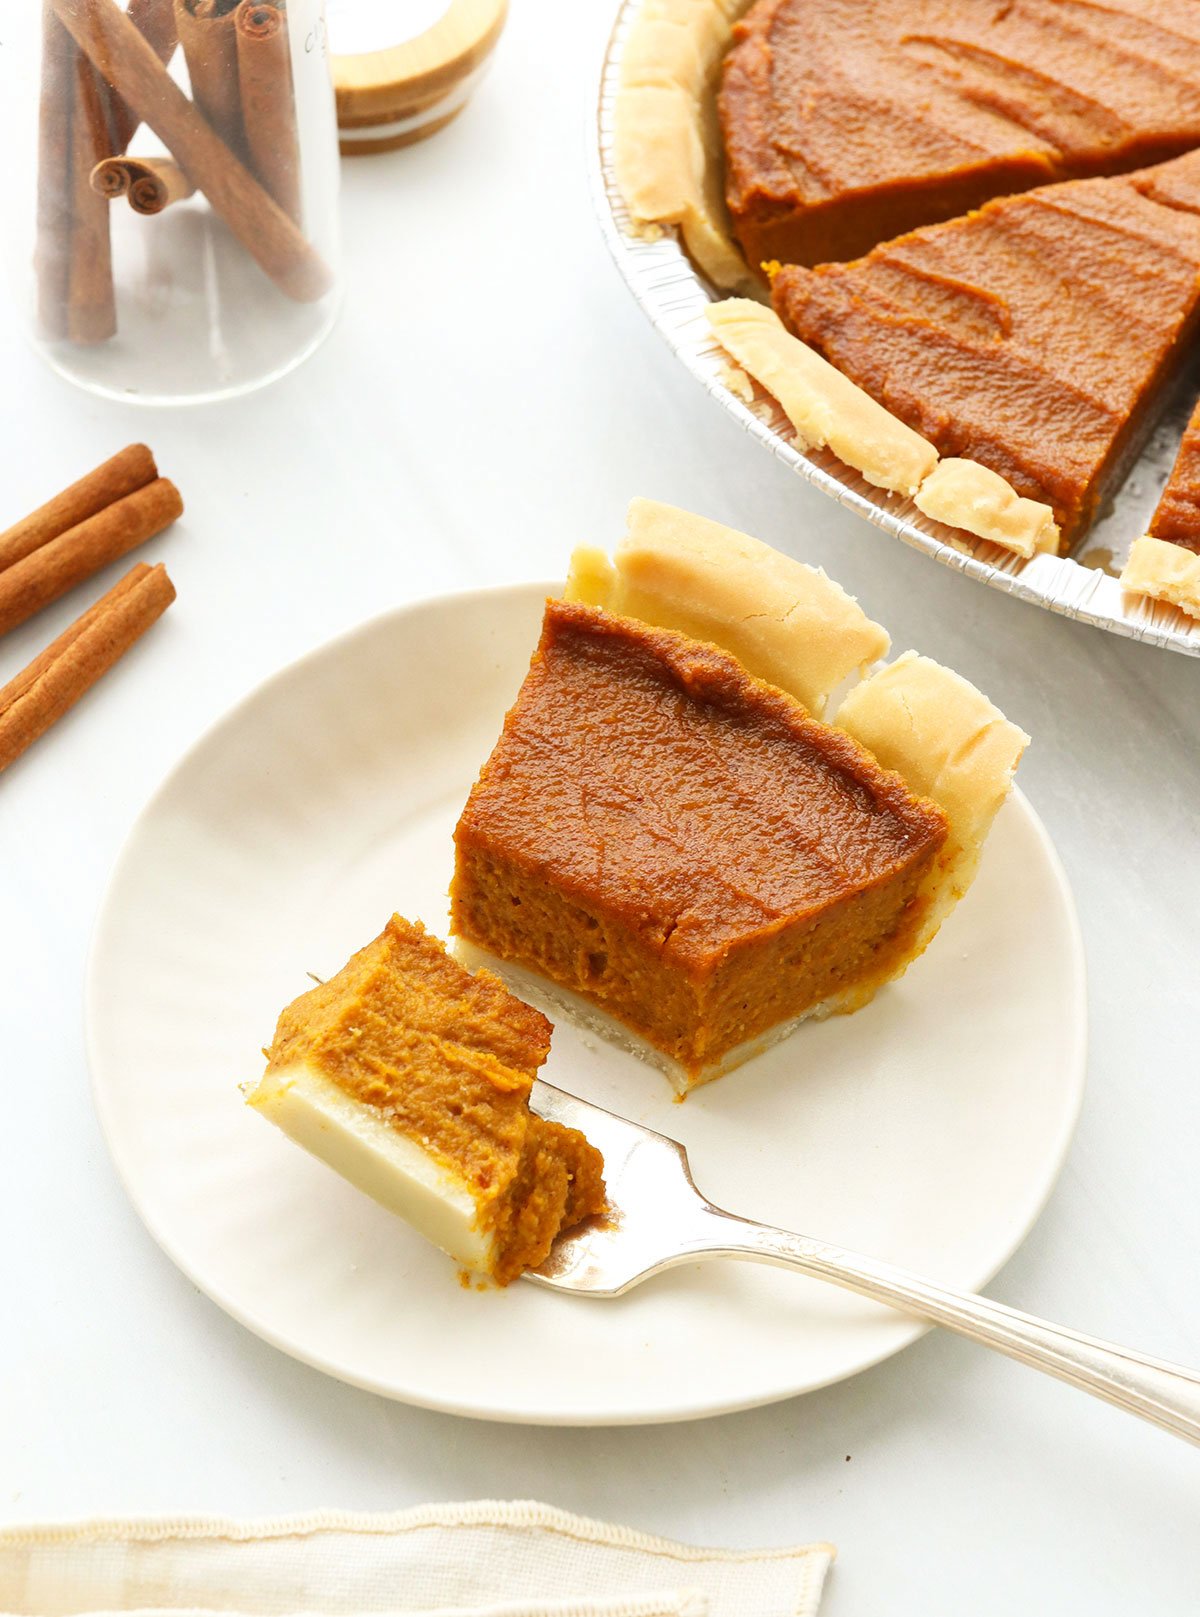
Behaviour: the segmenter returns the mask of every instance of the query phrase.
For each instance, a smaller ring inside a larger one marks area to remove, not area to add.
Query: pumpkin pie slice
[[[1191,616],[1200,618],[1200,407],[1198,403],[1186,427],[1177,456],[1145,536],[1135,540],[1120,580],[1127,589],[1176,605]]]
[[[780,555],[753,614],[756,541],[667,507],[640,500],[631,508],[629,537],[610,563],[584,551],[573,568],[568,600],[550,600],[528,675],[458,822],[451,899],[456,948],[467,960],[487,959],[529,994],[542,993],[665,1069],[681,1091],[732,1068],[809,1017],[857,1009],[920,954],[969,880],[1026,738],[964,681],[913,653],[855,685],[830,724],[816,720],[790,689],[825,704],[835,680],[855,677],[869,648],[887,640],[831,580]],[[830,628],[823,645],[803,631],[825,612]],[[673,626],[698,625],[702,640]]]
[[[974,214],[898,237],[853,263],[781,268],[773,282],[774,307],[789,330],[946,457],[971,459],[1002,479],[1021,497],[1051,506],[1065,549],[1091,523],[1136,456],[1176,376],[1200,315],[1200,153],[1120,178],[1071,181],[992,202]]]
[[[1063,179],[1122,172],[1160,161],[1200,145],[1200,13],[1190,0],[1119,0],[1099,7],[1084,0],[1023,0],[1017,5],[961,0],[757,0],[736,28],[720,82],[719,115],[727,166],[726,193],[734,231],[752,268],[771,260],[804,265],[857,258],[890,237],[967,212],[994,198]]]
[[[330,979],[293,1000],[280,1017],[264,1074],[247,1101],[297,1142],[449,1253],[466,1270],[505,1283],[543,1262],[556,1235],[603,1208],[602,1158],[579,1132],[541,1119],[529,1110],[530,1087],[549,1050],[552,1027],[542,1014],[513,996],[494,975],[464,970],[424,928],[394,915],[381,934]]]

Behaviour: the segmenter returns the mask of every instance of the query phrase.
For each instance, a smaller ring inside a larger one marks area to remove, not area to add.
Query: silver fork
[[[1057,1326],[976,1295],[957,1292],[887,1264],[808,1237],[741,1218],[708,1203],[693,1182],[685,1148],[677,1142],[537,1080],[530,1105],[542,1117],[580,1130],[603,1154],[611,1213],[559,1238],[544,1265],[524,1277],[542,1286],[599,1298],[613,1298],[670,1267],[717,1258],[734,1258],[783,1266],[855,1291],[953,1331],[1078,1387],[1194,1443],[1200,1444],[1200,1373]]]

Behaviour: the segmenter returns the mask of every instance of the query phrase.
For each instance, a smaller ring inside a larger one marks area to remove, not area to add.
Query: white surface
[[[180,601],[76,712],[0,779],[0,990],[3,1018],[0,1246],[0,1507],[6,1517],[142,1510],[291,1511],[326,1505],[376,1509],[473,1495],[526,1496],[685,1539],[749,1545],[828,1536],[841,1546],[822,1617],[1190,1614],[1195,1606],[1200,1455],[1165,1435],[1018,1366],[937,1333],[856,1380],[781,1406],[681,1427],[635,1431],[523,1431],[420,1412],[341,1386],[257,1341],[187,1283],[144,1231],[110,1168],[89,1099],[80,1018],[84,959],[100,896],[131,823],[167,769],[216,716],[278,666],[383,608],[441,589],[555,574],[572,542],[615,538],[632,492],[682,503],[826,565],[895,635],[967,673],[1035,737],[1021,773],[1071,875],[1089,955],[1091,1054],[1087,1099],[1063,1180],[1031,1236],[989,1290],[1005,1301],[1174,1359],[1200,1363],[1200,1084],[1197,1080],[1200,722],[1196,664],[1086,628],[976,586],[841,511],[763,453],[678,365],[637,310],[601,246],[584,185],[585,142],[608,7],[522,0],[480,93],[446,132],[410,150],[344,165],[348,310],[323,350],[270,394],[192,413],[153,415],[87,398],[53,376],[0,324],[5,521],[16,518],[119,444],[146,435],[188,498],[188,517],[145,552],[169,563]],[[120,572],[119,566],[0,642],[0,676],[19,668]]]
[[[326,980],[398,910],[446,937],[454,823],[525,673],[539,634],[545,585],[439,598],[377,619],[273,679],[198,743],[134,826],[102,908],[87,989],[88,1038],[98,1114],[123,1181],[155,1237],[204,1290],[266,1339],[356,1385],[443,1410],[552,1424],[649,1421],[746,1408],[837,1380],[911,1342],[919,1328],[883,1307],[768,1267],[706,1264],[679,1270],[613,1303],[588,1303],[524,1285],[480,1295],[459,1285],[452,1264],[411,1230],[250,1114],[236,1085],[257,1073],[279,1009],[315,977]],[[966,1290],[987,1280],[1023,1236],[1054,1182],[1078,1109],[1083,1077],[1083,961],[1065,878],[1026,800],[1015,797],[997,821],[977,883],[920,962],[860,1013],[811,1025],[680,1105],[660,1072],[558,1016],[546,1079],[685,1144],[701,1188],[720,1206],[903,1264]]]

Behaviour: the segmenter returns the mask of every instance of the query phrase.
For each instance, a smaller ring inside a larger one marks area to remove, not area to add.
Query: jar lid
[[[366,154],[394,149],[429,136],[450,122],[466,103],[483,73],[504,23],[508,0],[449,0],[441,16],[423,32],[392,47],[351,54],[333,54],[332,63],[342,155]]]

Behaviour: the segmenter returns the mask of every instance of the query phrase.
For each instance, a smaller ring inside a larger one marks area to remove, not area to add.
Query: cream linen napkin
[[[246,1617],[513,1617],[814,1617],[834,1550],[827,1544],[763,1551],[701,1549],[580,1518],[541,1504],[484,1502],[370,1515],[324,1512],[298,1517],[239,1522],[216,1518],[115,1520],[0,1529],[0,1612],[8,1617],[95,1617],[136,1612],[142,1617],[210,1617],[214,1612]]]

